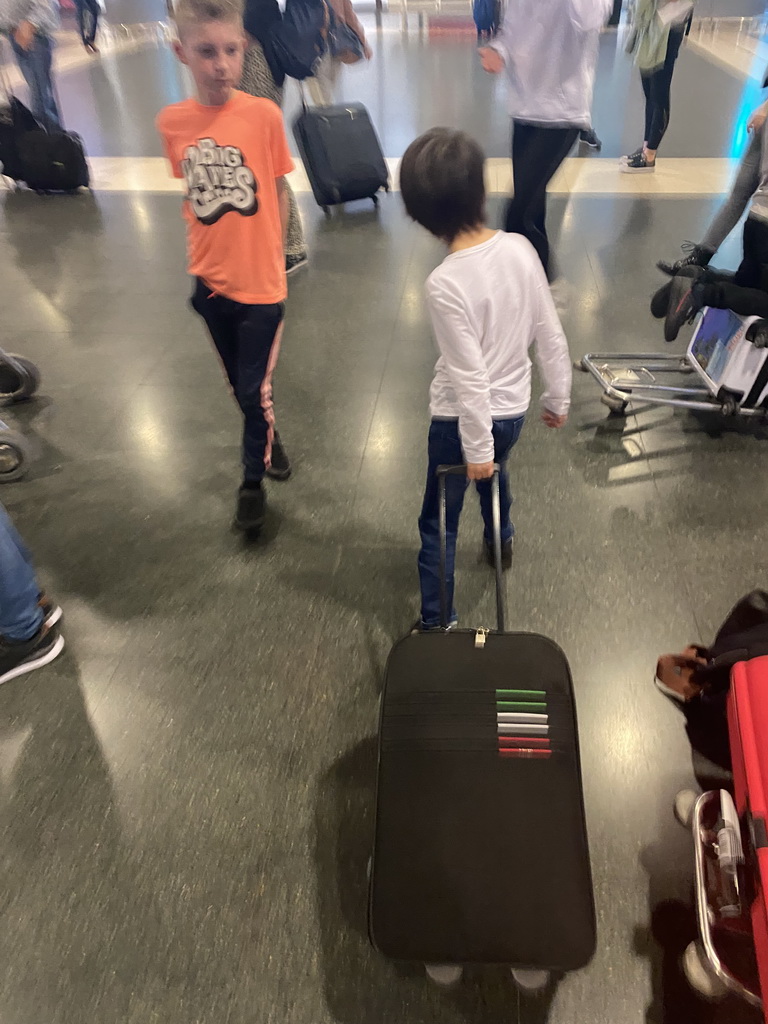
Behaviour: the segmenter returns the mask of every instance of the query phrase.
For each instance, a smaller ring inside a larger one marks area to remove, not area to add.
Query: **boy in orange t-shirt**
[[[198,96],[164,108],[156,122],[175,176],[186,179],[187,193],[184,208],[187,230],[189,272],[197,279],[191,304],[207,325],[244,418],[243,447],[244,480],[239,491],[235,524],[246,531],[259,531],[265,519],[264,474],[285,478],[291,472],[274,428],[271,382],[278,354],[287,292],[283,242],[289,213],[284,178],[293,168],[279,107],[270,101],[249,96],[234,88],[240,80],[245,46],[241,7],[237,0],[179,0],[174,11],[179,37],[174,48],[179,60],[191,69]]]

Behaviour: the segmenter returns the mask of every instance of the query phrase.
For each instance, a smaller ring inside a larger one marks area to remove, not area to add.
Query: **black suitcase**
[[[316,201],[327,214],[329,206],[367,198],[376,202],[379,189],[389,190],[389,175],[378,138],[366,108],[360,103],[315,108],[305,106],[294,123],[294,134]]]
[[[570,673],[564,653],[550,640],[540,635],[505,632],[497,474],[494,495],[498,631],[462,629],[409,635],[395,645],[388,660],[381,704],[374,849],[371,865],[369,901],[369,932],[374,947],[389,958],[441,965],[493,963],[550,974],[577,969],[588,963],[595,949],[595,914],[581,780],[576,713]],[[465,472],[465,467],[440,467],[442,580],[445,554],[445,473]],[[443,587],[443,623],[447,621],[447,604]]]

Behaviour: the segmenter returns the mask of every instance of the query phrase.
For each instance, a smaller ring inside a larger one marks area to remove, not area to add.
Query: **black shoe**
[[[266,475],[275,480],[286,480],[291,476],[292,468],[277,431],[275,431],[272,447],[270,465],[266,470]]]
[[[418,618],[409,631],[411,635],[424,632],[450,632],[458,627],[458,619],[453,619],[447,627],[436,625],[428,626],[424,624],[421,618]]]
[[[620,162],[620,171],[623,173],[648,173],[655,172],[656,160],[649,161],[643,151],[629,156]]]
[[[665,319],[669,306],[669,302],[672,286],[672,282],[670,281],[656,291],[652,297],[650,307],[651,312],[654,318],[659,319]]]
[[[0,684],[48,664],[60,654],[64,647],[64,639],[55,628],[51,629],[44,624],[29,641],[19,643],[0,638]]]
[[[747,330],[746,337],[757,349],[763,349],[768,348],[768,320],[762,319],[753,323]]]
[[[302,268],[308,265],[308,257],[306,253],[295,255],[287,255],[285,263],[286,275],[290,276],[291,275]]]
[[[257,531],[264,525],[266,513],[266,504],[264,490],[261,486],[243,486],[239,489],[235,523],[236,527],[246,532]]]
[[[514,538],[510,538],[510,540],[502,544],[502,570],[508,570],[511,568],[514,542]],[[494,569],[496,564],[494,547],[493,543],[483,538],[484,550],[485,558],[489,565]]]
[[[703,268],[695,267],[686,267],[672,279],[668,309],[665,320],[664,333],[666,342],[672,342],[676,339],[682,326],[691,321],[704,305],[700,295],[701,278],[705,272]]]
[[[664,261],[658,261],[656,265],[664,273],[673,276],[685,267],[690,266],[707,267],[714,254],[714,250],[686,241],[680,248],[687,254],[672,264]]]
[[[602,149],[602,143],[592,128],[588,130],[583,130],[580,132],[579,141],[584,144],[598,151]]]

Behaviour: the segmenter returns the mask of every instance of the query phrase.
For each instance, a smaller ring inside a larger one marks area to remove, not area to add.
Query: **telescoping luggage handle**
[[[452,466],[442,465],[437,467],[439,502],[440,597],[441,607],[441,624],[444,629],[448,627],[449,615],[446,572],[447,550],[446,477],[450,475],[466,475],[466,464]],[[495,463],[491,483],[493,534],[494,563],[495,571],[497,616],[497,628],[500,633],[505,631],[505,617],[502,560],[500,494],[500,467]]]

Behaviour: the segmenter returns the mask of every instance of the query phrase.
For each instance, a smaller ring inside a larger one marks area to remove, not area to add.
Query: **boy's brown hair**
[[[461,232],[478,228],[485,223],[484,153],[478,143],[466,133],[455,129],[438,127],[428,131],[411,143],[402,159],[400,169],[400,188],[406,210],[410,217],[438,238],[450,244]]]
[[[243,0],[177,0],[173,5],[173,18],[180,36],[187,28],[215,21],[243,23]]]

